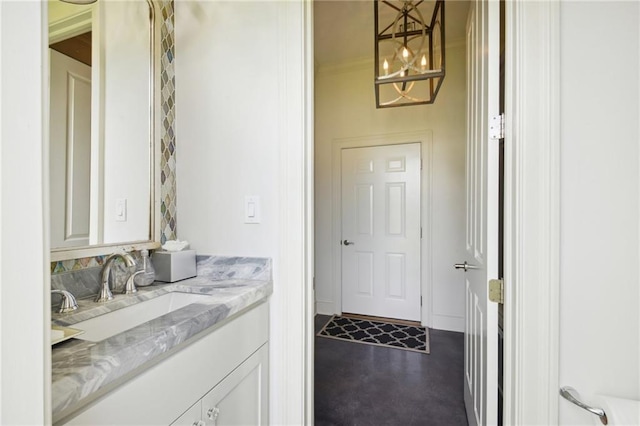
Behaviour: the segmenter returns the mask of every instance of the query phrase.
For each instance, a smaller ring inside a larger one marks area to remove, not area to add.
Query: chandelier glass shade
[[[376,107],[381,108],[427,104],[433,103],[445,77],[445,53],[444,0],[374,0],[375,30],[375,85]]]

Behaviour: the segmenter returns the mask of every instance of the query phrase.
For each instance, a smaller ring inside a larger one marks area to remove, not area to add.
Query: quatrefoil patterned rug
[[[320,331],[317,335],[323,337],[373,345],[383,346],[424,353],[429,354],[429,339],[427,330],[423,327],[384,322],[366,319],[352,318],[344,316],[332,316],[328,322]]]

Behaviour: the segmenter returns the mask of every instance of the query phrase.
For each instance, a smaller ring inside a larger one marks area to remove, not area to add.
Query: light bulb
[[[427,56],[423,55],[421,61],[421,65],[422,71],[424,71],[426,67],[427,63],[426,57]]]
[[[385,75],[388,75],[388,71],[389,65],[386,59],[385,59],[383,64],[383,68],[385,72]]]
[[[405,47],[404,46],[402,54],[404,59],[407,59],[409,56],[409,52],[407,48]]]

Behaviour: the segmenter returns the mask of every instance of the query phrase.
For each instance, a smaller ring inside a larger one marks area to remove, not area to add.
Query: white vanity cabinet
[[[268,424],[267,396],[268,388],[268,346],[264,345],[260,350],[255,353],[209,392],[174,422],[171,426],[219,426],[246,425],[259,426]]]
[[[268,423],[268,339],[269,307],[268,302],[263,302],[254,307],[202,332],[165,356],[160,360],[156,360],[133,377],[124,378],[106,390],[86,398],[82,407],[74,407],[62,413],[54,414],[54,424],[83,425],[217,425],[263,425]]]

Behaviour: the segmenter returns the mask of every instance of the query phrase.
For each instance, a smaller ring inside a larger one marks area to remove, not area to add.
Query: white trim
[[[304,39],[303,54],[304,65],[303,98],[304,117],[303,142],[304,148],[303,163],[305,167],[303,194],[306,206],[305,216],[303,220],[305,224],[305,280],[303,284],[306,292],[302,316],[306,327],[303,333],[305,353],[305,367],[302,386],[305,393],[304,408],[304,424],[313,425],[315,416],[314,372],[315,362],[314,356],[315,348],[315,322],[314,318],[315,314],[314,298],[315,294],[315,272],[314,265],[315,253],[314,249],[315,221],[314,215],[315,209],[314,179],[315,173],[314,142],[315,124],[314,96],[315,90],[314,83],[315,79],[314,70],[314,29],[313,4],[312,0],[304,0],[303,35]]]
[[[464,333],[465,329],[465,318],[460,316],[444,315],[432,315],[432,319],[431,323],[429,327],[438,330],[443,330]],[[425,326],[424,323],[421,325]]]
[[[553,425],[558,423],[559,280],[559,2],[555,0],[544,2],[506,2],[506,71],[505,204],[505,255],[504,420],[505,424],[538,424]]]
[[[0,53],[0,206],[0,233],[2,237],[0,280],[0,372],[2,383],[0,398],[0,424],[50,424],[48,382],[50,378],[50,316],[48,288],[49,284],[47,221],[47,183],[45,159],[47,148],[46,88],[48,83],[47,50],[47,3],[28,1],[10,2],[2,1],[0,5],[0,38],[2,42]]]
[[[332,315],[334,314],[335,302],[330,300],[329,301],[325,300],[318,300],[317,298],[315,303],[316,309],[316,313],[322,315]]]
[[[48,45],[56,43],[60,41],[68,39],[92,30],[92,12],[93,6],[91,6],[74,15],[70,15],[48,24]]]
[[[152,108],[151,112],[152,122],[151,159],[152,164],[151,173],[151,213],[150,222],[151,226],[150,235],[151,240],[159,243],[161,241],[162,229],[161,230],[162,216],[161,208],[162,200],[162,196],[161,168],[160,163],[161,159],[162,111],[162,95],[161,91],[162,65],[162,29],[163,19],[161,7],[157,0],[151,0],[151,6],[153,10],[152,37],[153,42],[152,63]],[[177,134],[176,123],[174,118],[174,134]],[[175,68],[172,73],[175,75]]]
[[[339,243],[341,235],[341,151],[346,148],[367,147],[413,143],[420,143],[423,166],[421,173],[421,222],[423,230],[423,237],[421,241],[421,293],[423,297],[423,304],[421,310],[421,324],[428,327],[432,325],[433,300],[432,293],[432,231],[431,227],[432,217],[432,190],[431,186],[432,178],[432,153],[433,137],[431,129],[422,131],[333,139],[332,144],[331,182],[332,208],[332,247],[333,269],[331,274],[334,288],[333,314],[342,315],[341,247]],[[320,312],[319,305],[316,306]]]
[[[43,410],[44,424],[52,424],[52,392],[51,388],[52,366],[51,336],[46,330],[50,329],[51,319],[51,267],[51,254],[50,249],[51,245],[50,210],[50,136],[50,92],[49,88],[50,76],[50,55],[48,46],[50,42],[48,31],[48,2],[43,2],[41,9],[42,64],[43,64],[41,76],[42,82],[42,127],[42,177],[43,223],[42,233],[43,243],[42,251],[43,263],[43,274],[44,278],[41,286],[43,293],[44,308],[43,335],[45,348],[44,355],[44,365],[43,384],[44,403]]]
[[[137,242],[108,244],[104,245],[88,246],[65,249],[51,249],[50,261],[59,261],[106,255],[121,251],[126,251],[126,252],[143,250],[141,249],[154,250],[160,248],[161,244],[157,241],[141,241]]]
[[[104,4],[98,2],[94,7],[92,26],[93,30],[91,51],[92,57],[92,99],[91,120],[92,124],[91,133],[91,155],[90,226],[90,245],[97,245],[104,240],[104,168],[105,148],[104,144],[105,134],[105,95],[106,91],[105,84],[105,66],[106,62],[103,39],[104,18]],[[79,257],[69,253],[73,257]]]
[[[278,2],[278,43],[276,47],[278,63],[278,96],[276,104],[278,109],[279,156],[278,223],[279,232],[278,263],[275,278],[274,293],[272,297],[270,351],[270,424],[279,425],[312,424],[313,420],[313,168],[313,92],[312,3],[308,1],[298,2]]]

